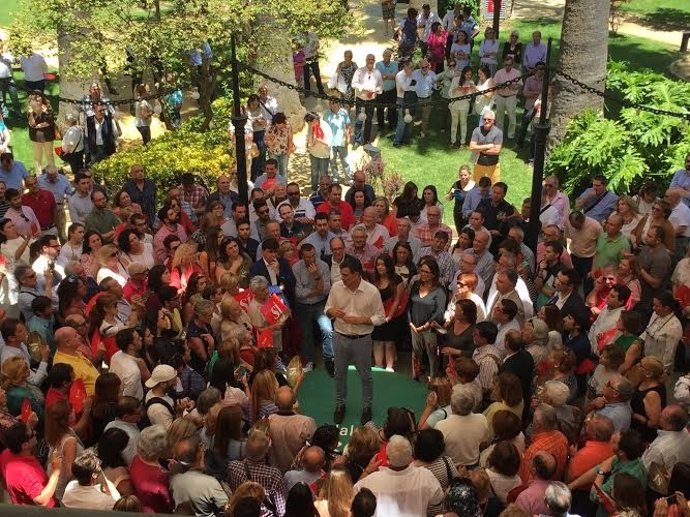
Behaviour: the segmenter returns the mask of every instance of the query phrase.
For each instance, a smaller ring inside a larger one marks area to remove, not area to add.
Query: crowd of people
[[[554,177],[545,178],[537,250],[525,245],[530,198],[518,210],[506,200],[508,186],[463,166],[448,190],[408,183],[394,200],[378,195],[363,170],[356,171],[348,191],[324,173],[309,197],[281,173],[279,160],[269,156],[245,203],[240,200],[235,172],[220,176],[212,193],[190,173],[163,193],[137,163],[120,191],[111,196],[84,168],[70,181],[51,165],[37,178],[6,153],[2,171],[4,195],[0,225],[2,272],[0,432],[0,467],[8,499],[15,504],[207,515],[452,515],[670,515],[688,512],[690,376],[685,375],[685,322],[690,302],[690,258],[686,258],[690,232],[690,155],[662,199],[651,182],[633,196],[615,194],[601,175],[571,203]],[[425,408],[388,408],[386,422],[373,422],[375,395],[372,367],[403,372],[429,387]],[[333,425],[320,425],[300,412],[297,401],[302,381],[318,365],[335,381]],[[339,427],[347,415],[347,370],[353,363],[361,381],[360,422],[344,452],[338,449]],[[452,203],[453,228],[443,222],[442,198]]]
[[[500,180],[499,156],[504,135],[521,143],[539,106],[545,49],[538,31],[524,48],[514,32],[502,49],[503,69],[498,69],[499,45],[488,28],[479,47],[479,83],[469,65],[479,27],[461,5],[440,20],[426,4],[420,13],[411,8],[398,28],[400,67],[389,50],[358,68],[347,51],[329,85],[341,92],[324,113],[306,115],[311,174],[309,186],[288,180],[288,162],[295,149],[289,121],[265,84],[248,99],[249,203],[242,202],[235,170],[219,176],[212,192],[190,172],[165,190],[147,177],[145,164],[132,164],[127,181],[116,194],[98,183],[86,166],[114,153],[115,125],[110,104],[94,83],[79,115],[68,118],[62,146],[74,177],[70,179],[54,165],[49,147],[52,116],[40,84],[33,84],[28,121],[36,136],[34,175],[4,146],[0,157],[0,473],[5,501],[17,505],[237,517],[357,517],[690,516],[690,383],[686,321],[690,311],[690,156],[663,193],[655,182],[628,193],[611,191],[602,175],[571,201],[553,176],[545,178],[536,248],[527,246],[531,198],[516,207],[507,201],[508,185]],[[416,115],[423,136],[428,129],[431,92],[440,85],[449,103],[451,147],[468,143],[478,161],[459,167],[457,179],[444,186],[407,184],[392,200],[376,189],[365,171],[350,167],[347,148],[371,144],[375,110],[379,134],[388,126],[398,146],[407,142]],[[376,393],[392,388],[374,382],[372,368],[409,376],[429,389],[424,407],[374,408]],[[333,424],[319,424],[299,408],[300,387],[315,368],[332,378],[333,393],[320,393],[319,403],[333,410]],[[296,50],[296,78],[308,91],[312,74],[321,93],[317,37],[310,35]],[[354,365],[362,387],[359,405],[348,397],[348,366]],[[340,426],[348,415],[359,419],[345,448],[340,447]],[[510,81],[514,82],[470,100],[454,98]],[[520,90],[525,100],[525,115],[518,128],[515,112]],[[151,119],[150,104],[136,106],[137,120]],[[480,117],[480,126],[467,135],[470,110]],[[416,70],[409,58],[420,45],[424,56]],[[382,2],[387,31],[395,7]],[[452,203],[452,221],[444,221],[444,203]],[[145,143],[151,135],[144,122],[137,124]],[[146,88],[140,87],[137,102],[145,103]],[[354,100],[356,119],[346,108]]]

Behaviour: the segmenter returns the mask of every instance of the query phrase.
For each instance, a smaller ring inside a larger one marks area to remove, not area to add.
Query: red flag
[[[24,424],[28,424],[28,422],[33,411],[29,398],[25,397],[22,401],[21,408],[20,419]]]
[[[74,380],[70,388],[69,393],[69,401],[75,414],[79,414],[83,411],[84,407],[84,402],[87,396],[85,385],[83,379],[78,378]]]
[[[264,328],[266,329],[259,330],[257,334],[257,344],[258,348],[269,348],[273,346],[273,330],[269,328]]]
[[[280,297],[273,293],[261,307],[261,312],[268,324],[268,325],[272,325],[278,321],[283,314],[287,311],[287,307]]]
[[[252,292],[248,289],[246,289],[232,296],[238,301],[238,302],[243,310],[247,311],[246,310],[249,304],[253,298]]]

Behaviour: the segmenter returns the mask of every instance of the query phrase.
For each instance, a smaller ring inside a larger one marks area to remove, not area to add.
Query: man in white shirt
[[[607,305],[598,315],[591,327],[589,333],[589,339],[591,346],[592,353],[599,356],[599,340],[609,343],[610,339],[606,339],[610,332],[614,331],[621,314],[625,309],[630,294],[630,290],[627,286],[620,284],[615,284],[610,291],[607,300]]]
[[[423,467],[412,465],[412,446],[407,439],[399,435],[395,435],[390,438],[386,450],[389,466],[372,473],[365,471],[367,475],[363,475],[354,487],[356,493],[364,488],[371,490],[376,497],[376,510],[375,517],[398,517],[425,516],[429,507],[441,504],[443,497],[442,487],[431,471]]]
[[[399,148],[409,137],[409,123],[404,120],[407,111],[413,115],[416,99],[415,89],[412,82],[413,78],[414,67],[412,61],[404,61],[402,70],[396,74],[395,78],[396,86],[397,122],[395,133],[394,146]]]
[[[498,90],[495,97],[496,104],[495,113],[496,117],[495,124],[507,134],[507,139],[515,139],[516,119],[517,95],[523,82],[520,80]],[[513,68],[513,58],[508,56],[504,60],[504,67],[496,72],[494,76],[494,83],[498,85],[519,78],[521,74],[517,69]],[[508,118],[508,128],[504,127],[504,117],[507,112]]]
[[[137,446],[140,436],[140,431],[137,424],[141,419],[143,412],[143,405],[141,400],[128,396],[119,396],[116,410],[117,418],[106,425],[105,430],[112,428],[117,428],[122,430],[128,435],[129,439],[126,447],[122,450],[121,454],[128,467],[131,466],[133,460],[137,453]]]
[[[475,401],[475,396],[471,389],[464,385],[452,391],[451,400],[452,414],[436,425],[436,429],[443,433],[445,442],[445,449],[444,454],[450,456],[456,466],[476,467],[479,459],[480,444],[488,441],[490,437],[487,421],[484,415],[472,412]]]
[[[679,405],[669,405],[662,410],[660,421],[661,428],[656,439],[647,447],[641,459],[648,472],[654,463],[669,474],[677,463],[690,463],[690,434],[687,430],[688,420],[688,411]]]
[[[374,112],[376,97],[383,92],[383,81],[381,73],[375,66],[375,56],[369,53],[366,57],[366,65],[357,69],[353,76],[352,83],[352,87],[355,91],[356,99],[356,117],[353,150],[356,150],[359,145],[365,145],[371,143],[371,134],[372,120]],[[359,119],[363,111],[366,119],[363,121]]]
[[[32,50],[27,55],[20,58],[20,64],[25,76],[25,86],[28,91],[39,91],[43,93],[45,89],[45,82],[44,75],[47,71],[47,65],[43,56]]]
[[[17,319],[11,318],[6,318],[0,326],[0,332],[5,345],[0,348],[0,364],[13,357],[19,357],[24,361],[29,371],[27,382],[35,386],[40,386],[47,376],[48,361],[50,354],[50,350],[47,345],[41,345],[41,361],[37,370],[31,370],[31,358],[27,348],[26,342],[28,338],[28,331],[26,326]]]
[[[426,42],[427,38],[431,31],[431,27],[434,22],[438,22],[441,23],[441,19],[437,15],[431,11],[430,4],[427,3],[422,6],[422,9],[417,18],[417,24],[418,28],[423,28],[423,32],[422,41]]]
[[[682,198],[683,190],[676,188],[671,188],[666,191],[665,198],[669,203],[672,209],[671,213],[668,219],[671,223],[675,231],[675,244],[674,263],[678,262],[685,256],[685,252],[690,241],[690,208],[684,203]]]
[[[117,332],[115,339],[119,350],[111,357],[110,372],[117,374],[121,381],[120,395],[134,397],[142,401],[144,396],[141,376],[141,372],[138,361],[138,354],[142,347],[142,339],[139,333],[133,328],[127,328]]]
[[[261,84],[258,89],[259,101],[262,114],[265,120],[271,122],[276,113],[280,112],[280,107],[276,98],[269,95],[268,86],[265,84]]]
[[[148,418],[152,425],[163,425],[167,430],[172,423],[176,415],[175,403],[171,397],[167,394],[170,389],[174,389],[177,385],[177,372],[172,366],[166,365],[159,365],[154,368],[150,378],[146,381],[145,386],[150,389],[145,398],[145,407]]]
[[[11,53],[4,51],[4,43],[0,38],[0,100],[2,104],[5,104],[7,94],[9,93],[15,115],[19,116],[21,112],[16,85],[14,80],[12,67],[15,61],[15,57]]]
[[[412,77],[417,97],[417,103],[420,109],[421,129],[421,137],[424,138],[428,129],[429,120],[432,108],[431,97],[435,88],[436,80],[436,74],[432,71],[429,61],[423,59],[420,63],[420,68],[413,72]]]
[[[361,420],[362,426],[372,419],[373,381],[371,370],[372,344],[371,334],[375,326],[385,323],[386,317],[380,295],[376,287],[362,279],[362,263],[355,258],[346,256],[340,265],[341,280],[332,285],[325,307],[324,312],[329,318],[334,319],[334,333],[333,346],[335,365],[336,397],[336,406],[334,414],[334,422],[339,425],[344,419],[347,394],[347,376],[349,364],[354,363],[361,378],[362,390],[362,409]]]
[[[105,477],[101,467],[101,462],[94,450],[88,449],[77,456],[72,463],[72,475],[75,479],[69,482],[66,487],[61,501],[62,505],[68,508],[73,508],[95,510],[112,510],[115,502],[121,497],[114,484]]]

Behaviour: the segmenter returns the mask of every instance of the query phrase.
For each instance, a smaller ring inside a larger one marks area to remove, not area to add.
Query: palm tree
[[[566,0],[561,36],[558,69],[586,84],[602,91],[605,87],[608,43],[608,27],[610,4],[609,0]],[[561,76],[557,76],[558,89],[550,113],[551,128],[549,139],[549,148],[561,141],[565,134],[569,120],[576,115],[588,109],[603,110],[604,100],[600,96],[583,90]]]

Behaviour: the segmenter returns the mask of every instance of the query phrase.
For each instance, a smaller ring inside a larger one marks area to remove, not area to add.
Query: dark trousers
[[[253,133],[253,140],[259,151],[259,156],[258,156],[252,160],[251,169],[251,180],[255,181],[257,177],[261,175],[263,172],[266,159],[266,148],[264,140],[265,131],[257,131]]]
[[[384,127],[384,123],[387,113],[388,129],[394,131],[397,124],[396,95],[397,96],[395,87],[391,90],[385,91],[376,98],[378,103],[384,103],[388,105],[384,109],[383,105],[376,108],[377,112],[378,129],[379,133],[383,131]]]
[[[150,126],[137,126],[137,129],[140,133],[142,137],[143,143],[145,145],[149,144],[148,143],[151,139],[151,131]]]
[[[452,34],[448,34],[445,47],[445,56],[446,60],[450,60],[450,52],[452,47],[453,41],[453,36]]]
[[[573,255],[571,256],[573,267],[577,272],[582,280],[583,292],[583,296],[586,296],[590,292],[593,287],[593,280],[587,275],[591,272],[593,263],[593,257],[584,258]]]
[[[9,95],[15,115],[19,115],[21,112],[16,85],[13,77],[9,77],[7,78],[0,78],[0,94],[1,96],[0,101],[5,105],[7,95]]]
[[[84,168],[84,151],[82,151],[71,153],[67,156],[67,162],[69,163],[72,173],[75,174]]]
[[[369,144],[371,141],[372,118],[374,113],[374,103],[376,98],[369,101],[365,101],[357,97],[355,105],[355,129],[354,142],[363,145]],[[359,121],[359,115],[363,107],[366,118],[365,122]]]
[[[307,60],[303,68],[304,88],[307,92],[311,90],[310,83],[310,72],[313,73],[319,93],[324,93],[320,71],[319,63],[317,59],[312,60]]]
[[[39,91],[43,93],[45,89],[45,80],[40,80],[38,81],[25,81],[25,88],[28,92],[35,91]]]

